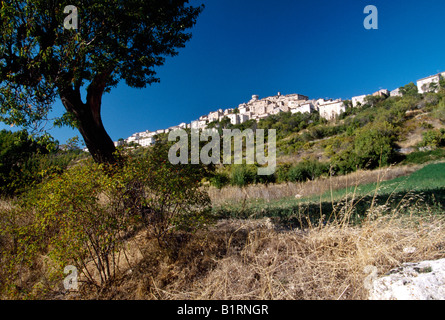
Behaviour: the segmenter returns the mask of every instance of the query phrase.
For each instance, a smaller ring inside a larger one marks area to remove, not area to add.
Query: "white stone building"
[[[221,118],[220,117],[224,115],[224,113],[222,109],[217,110],[219,111],[209,113],[208,117],[208,121],[209,123],[212,122],[217,121]]]
[[[140,138],[140,133],[136,133],[134,134],[125,140],[126,143],[128,144],[132,142],[136,142],[137,144],[137,142]]]
[[[393,97],[402,97],[402,94],[400,88],[398,88],[390,92],[390,96]]]
[[[325,101],[322,103],[318,105],[319,112],[321,117],[326,119],[328,120],[332,120],[339,116],[342,113],[346,111],[346,107],[344,103],[341,99],[336,99],[338,100],[329,101]]]
[[[197,121],[192,121],[191,124],[191,129],[197,129],[195,130],[201,129],[205,129],[207,125],[208,124],[206,120],[195,120]]]
[[[295,114],[299,112],[302,113],[311,113],[315,111],[315,107],[313,103],[314,102],[307,102],[300,105],[295,108],[292,108],[291,111],[292,114]]]
[[[417,82],[418,92],[422,94],[424,93],[431,92],[431,85],[434,84],[436,85],[436,90],[433,91],[437,92],[439,88],[439,82],[442,76],[442,74],[437,74],[418,80]]]
[[[351,99],[353,107],[355,108],[356,107],[360,104],[360,105],[364,105],[365,103],[365,98],[368,96],[366,95],[360,95],[362,96],[358,96],[354,97]]]
[[[239,114],[231,114],[227,115],[227,118],[229,118],[232,125],[236,125],[240,124],[240,119],[238,115]]]
[[[239,105],[238,109],[240,114],[246,114],[250,112],[250,107],[246,104],[243,104]]]
[[[155,144],[156,141],[154,137],[146,137],[148,138],[144,138],[137,141],[135,142],[137,143],[141,146],[143,147],[147,147],[152,145]]]

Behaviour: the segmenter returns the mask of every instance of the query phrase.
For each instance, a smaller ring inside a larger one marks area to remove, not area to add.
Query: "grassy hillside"
[[[424,163],[445,158],[445,151],[441,148],[445,147],[445,88],[437,93],[418,94],[413,92],[406,94],[402,97],[368,97],[364,105],[353,108],[349,101],[347,110],[333,121],[328,122],[316,114],[300,114],[282,113],[263,119],[259,123],[249,122],[234,127],[227,123],[218,125],[226,127],[241,129],[277,129],[278,165],[276,173],[270,177],[256,177],[249,168],[241,169],[235,165],[226,165],[219,168],[218,177],[210,182],[217,187],[232,185],[242,186],[258,183],[302,182],[323,176],[342,175],[360,170],[370,170],[391,165]]]
[[[348,187],[336,190],[327,191],[319,195],[299,198],[294,197],[285,197],[281,199],[269,201],[263,199],[247,200],[233,204],[226,203],[214,209],[220,217],[243,218],[257,217],[255,218],[269,217],[274,218],[292,226],[306,225],[308,223],[317,223],[320,218],[328,219],[334,218],[347,212],[351,217],[359,219],[364,216],[371,209],[379,206],[390,214],[393,210],[407,212],[415,210],[425,210],[440,213],[444,213],[445,197],[445,163],[437,163],[427,165],[414,173],[387,181],[382,181],[382,177],[377,177],[376,182],[360,185],[351,183]],[[330,184],[329,180],[325,180],[324,184]]]
[[[329,299],[367,299],[364,268],[376,265],[381,275],[404,262],[443,258],[444,250],[445,161],[445,91],[436,94],[410,95],[394,98],[370,98],[365,106],[350,109],[330,124],[316,115],[282,113],[259,122],[250,122],[242,126],[278,129],[279,165],[275,174],[267,177],[258,177],[256,165],[214,167],[173,165],[168,159],[170,145],[161,141],[152,148],[123,151],[121,166],[101,167],[88,160],[72,165],[76,159],[67,154],[45,155],[40,166],[30,167],[42,177],[32,187],[13,199],[0,202],[0,298],[17,299]],[[78,269],[82,284],[80,291],[67,294],[63,284],[65,266],[74,266]],[[408,255],[404,250],[407,246],[416,248]]]

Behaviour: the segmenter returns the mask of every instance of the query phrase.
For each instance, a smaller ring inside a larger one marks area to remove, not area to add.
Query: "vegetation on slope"
[[[75,151],[48,150],[48,142],[35,142],[25,133],[1,132],[3,197],[0,207],[0,294],[2,298],[25,299],[33,298],[58,299],[72,298],[225,299],[349,299],[366,298],[364,267],[374,265],[383,273],[403,262],[444,257],[443,228],[445,173],[445,163],[430,163],[444,158],[445,92],[417,95],[408,85],[402,98],[368,98],[366,105],[349,110],[334,122],[328,123],[317,115],[283,113],[256,123],[250,122],[239,128],[274,128],[279,130],[279,166],[273,176],[261,177],[256,175],[257,165],[206,166],[172,165],[167,158],[169,144],[162,140],[152,149],[121,150],[119,164],[112,166],[95,164]],[[78,294],[67,294],[63,287],[63,268],[68,265],[76,266],[84,282]],[[409,245],[417,247],[415,253],[406,256],[402,250]],[[270,197],[270,190],[284,190],[285,194]],[[224,198],[228,191],[238,196]],[[250,198],[252,189],[259,194]]]

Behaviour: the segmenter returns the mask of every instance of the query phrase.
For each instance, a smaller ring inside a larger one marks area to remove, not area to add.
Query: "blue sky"
[[[211,111],[234,107],[249,100],[254,93],[262,97],[276,95],[278,91],[284,94],[299,93],[314,98],[338,98],[349,99],[353,96],[372,93],[382,88],[393,89],[429,75],[445,71],[445,2],[441,0],[414,1],[410,0],[310,0],[191,0],[191,4],[205,3],[206,7],[193,30],[193,38],[176,57],[168,58],[165,65],[157,69],[161,82],[143,89],[132,89],[121,84],[103,99],[103,122],[112,139],[126,138],[135,132],[162,129],[184,122],[188,123]],[[366,30],[362,24],[366,16],[363,11],[367,5],[375,5],[379,12],[379,30]],[[69,129],[49,131],[62,143],[79,133]],[[60,110],[61,104],[54,106]]]

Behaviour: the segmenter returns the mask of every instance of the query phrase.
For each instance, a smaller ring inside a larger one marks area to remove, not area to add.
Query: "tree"
[[[384,100],[385,98],[381,96],[377,96],[369,95],[365,97],[365,102],[369,105],[373,107],[374,107],[380,102]]]
[[[66,111],[63,116],[55,120],[55,125],[69,125],[78,129],[95,161],[101,163],[116,163],[115,146],[104,128],[101,117],[102,97],[122,80],[129,86],[135,88],[143,88],[153,83],[159,82],[154,68],[163,65],[166,57],[178,55],[177,48],[182,48],[191,37],[187,30],[194,26],[203,6],[195,7],[188,5],[188,0],[81,0],[78,10],[80,20],[76,29],[68,30],[64,28],[64,20],[70,18],[63,11],[73,1],[39,0],[1,1],[0,18],[2,40],[0,47],[0,120],[8,124],[13,124],[26,127],[35,125],[46,119],[56,99],[60,98]]]
[[[38,180],[39,162],[39,156],[43,155],[56,148],[56,143],[45,138],[38,140],[33,139],[26,130],[14,132],[3,130],[0,133],[0,193],[3,195],[12,195],[21,192],[28,187],[33,184],[34,181]]]
[[[356,132],[356,136],[354,144],[354,151],[357,157],[357,164],[359,168],[364,168],[373,169],[382,166],[390,165],[394,160],[396,155],[395,152],[396,147],[395,143],[397,136],[395,128],[391,124],[386,121],[381,122],[375,122],[367,125]]]
[[[445,79],[444,77],[440,77],[439,84],[440,88],[443,88],[441,89],[445,88]]]
[[[410,96],[417,97],[418,95],[418,89],[416,85],[412,82],[400,88],[400,91],[403,96]]]

